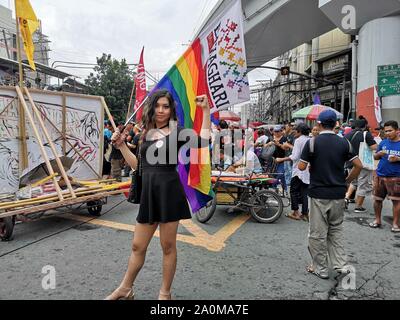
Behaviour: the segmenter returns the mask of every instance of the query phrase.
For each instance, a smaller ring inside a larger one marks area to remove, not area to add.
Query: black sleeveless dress
[[[179,141],[178,138],[182,128],[177,128],[171,132],[168,136],[155,140],[144,140],[140,148],[140,153],[142,184],[142,188],[139,213],[137,217],[137,222],[143,224],[166,223],[192,218],[191,211],[177,170],[178,156],[179,149],[188,141]],[[205,141],[196,135],[197,143],[204,145]]]

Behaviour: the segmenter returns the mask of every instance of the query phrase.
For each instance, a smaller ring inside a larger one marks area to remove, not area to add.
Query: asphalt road
[[[368,224],[373,218],[371,202],[367,201],[369,213],[359,214],[349,211],[345,219],[345,248],[354,271],[351,278],[338,277],[332,272],[330,280],[323,280],[305,272],[305,266],[310,262],[307,247],[308,224],[303,221],[294,221],[283,216],[274,224],[259,224],[244,213],[227,213],[225,207],[220,207],[208,224],[202,225],[195,220],[185,222],[179,227],[178,248],[178,266],[173,288],[173,299],[201,300],[292,299],[400,299],[400,236],[390,232],[391,206],[385,204],[383,229],[369,229]],[[0,299],[49,299],[96,300],[105,298],[120,283],[127,264],[138,206],[127,203],[123,197],[111,197],[103,208],[102,217],[94,220],[84,211],[48,213],[45,217],[33,222],[16,224],[13,242],[0,242]],[[140,300],[157,299],[161,278],[161,253],[159,239],[156,235],[149,247],[146,263],[135,284],[136,298]],[[55,268],[55,289],[44,290],[41,281],[51,273],[42,269],[47,265]]]

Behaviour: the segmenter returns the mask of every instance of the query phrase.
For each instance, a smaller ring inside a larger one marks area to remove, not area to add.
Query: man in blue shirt
[[[380,160],[378,166],[374,183],[374,199],[375,221],[369,225],[372,228],[377,228],[381,227],[381,214],[384,200],[386,197],[393,202],[393,219],[392,232],[400,232],[399,222],[400,208],[400,139],[398,133],[399,127],[397,121],[387,121],[384,126],[384,131],[387,138],[380,143],[376,153],[374,156],[375,160]]]

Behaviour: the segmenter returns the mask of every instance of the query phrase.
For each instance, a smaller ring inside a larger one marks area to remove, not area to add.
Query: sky
[[[57,60],[91,63],[96,63],[96,57],[100,57],[104,53],[111,54],[113,58],[119,59],[126,58],[128,63],[138,63],[142,47],[145,46],[145,67],[155,78],[160,79],[184,52],[193,37],[218,0],[67,0],[30,0],[38,18],[42,21],[43,33],[50,38],[50,65]],[[249,74],[250,84],[257,84],[259,80],[265,80],[271,77],[271,71],[258,69]],[[59,68],[66,71],[85,79],[91,70]],[[14,0],[0,0],[0,4],[4,6],[14,8]],[[148,80],[148,85],[152,84],[152,80]]]

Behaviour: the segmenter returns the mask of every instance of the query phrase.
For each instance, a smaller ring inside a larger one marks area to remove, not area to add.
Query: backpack
[[[313,137],[310,140],[309,150],[310,152],[311,157],[313,157],[315,153],[315,139],[317,138]],[[353,148],[351,143],[348,139],[344,138],[348,143],[349,147],[349,153],[353,153]]]
[[[264,147],[262,149],[259,158],[260,158],[265,161],[267,161],[272,158],[273,154],[275,153],[276,147],[275,145],[270,145],[272,146]]]

